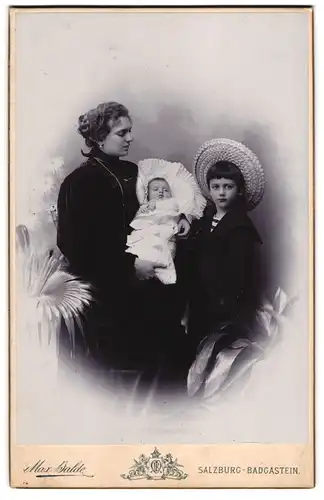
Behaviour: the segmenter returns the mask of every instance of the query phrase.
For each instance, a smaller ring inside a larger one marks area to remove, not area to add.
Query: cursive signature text
[[[49,477],[72,476],[79,476],[92,477],[94,476],[87,473],[87,469],[85,465],[82,461],[75,463],[70,464],[67,460],[63,461],[58,465],[53,466],[47,463],[46,460],[39,460],[35,463],[27,466],[23,469],[24,473],[32,473],[36,475],[36,477]]]

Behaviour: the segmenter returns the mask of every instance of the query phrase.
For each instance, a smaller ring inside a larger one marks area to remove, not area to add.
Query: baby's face
[[[149,183],[148,190],[148,199],[149,201],[162,199],[166,199],[171,197],[171,192],[169,184],[165,180],[159,179],[155,179],[157,180],[153,180]]]

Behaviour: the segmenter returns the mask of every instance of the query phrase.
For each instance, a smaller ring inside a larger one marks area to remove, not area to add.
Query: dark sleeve
[[[133,272],[134,256],[125,253],[125,235],[120,194],[117,189],[112,188],[109,182],[104,176],[88,171],[75,177],[70,176],[63,183],[59,192],[58,205],[58,246],[69,261],[73,270],[78,274],[90,277],[98,283],[105,283],[105,287],[112,285],[126,273]]]

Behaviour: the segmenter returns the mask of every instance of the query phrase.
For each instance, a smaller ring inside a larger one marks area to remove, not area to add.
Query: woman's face
[[[127,155],[131,143],[133,139],[131,134],[132,124],[131,120],[127,117],[120,117],[111,127],[111,131],[106,137],[100,144],[102,150],[108,155],[119,157]]]

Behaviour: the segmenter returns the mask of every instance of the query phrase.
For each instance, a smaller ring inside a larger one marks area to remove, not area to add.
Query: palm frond
[[[71,355],[74,355],[75,341],[75,323],[82,332],[82,323],[81,318],[84,311],[92,302],[91,287],[88,283],[81,282],[77,277],[66,271],[62,260],[56,255],[51,255],[47,252],[39,253],[31,245],[25,228],[17,231],[17,243],[19,250],[17,257],[17,264],[20,308],[28,317],[29,330],[34,329],[42,346],[49,343],[58,335],[61,322],[64,321],[71,341]]]
[[[216,341],[222,336],[221,332],[220,334],[214,334],[202,340],[198,349],[199,352],[188,373],[187,379],[187,383],[188,395],[191,397],[195,395],[199,390],[205,382],[208,376],[207,369],[208,364],[210,364],[211,359]]]
[[[238,361],[242,358],[242,354],[249,350],[251,342],[246,341],[245,345],[241,345],[237,348],[231,346],[230,348],[220,351],[217,357],[214,369],[209,376],[206,381],[205,389],[204,393],[205,397],[211,396],[221,389],[224,390],[242,374],[238,372],[239,367],[243,364]]]
[[[296,298],[289,299],[282,289],[278,288],[272,302],[265,300],[256,314],[256,330],[251,332],[250,339],[246,339],[241,333],[239,329],[234,332],[234,337],[228,337],[229,342],[218,348],[217,343],[221,337],[221,330],[204,339],[202,348],[198,351],[196,359],[190,368],[187,380],[188,396],[194,395],[199,389],[203,389],[203,398],[213,401],[219,398],[221,394],[235,386],[241,380],[246,380],[246,376],[250,374],[255,364],[264,359],[271,349],[280,341],[284,323],[292,305],[296,303]]]

